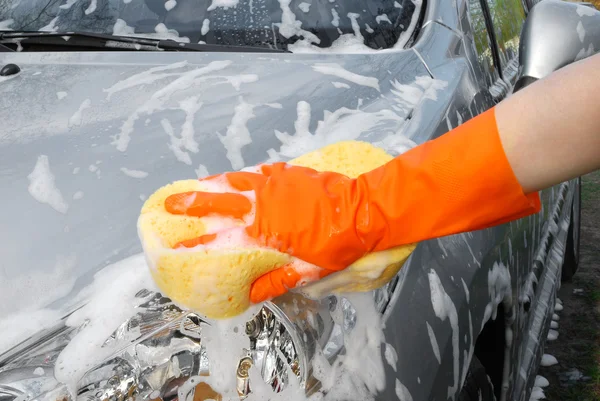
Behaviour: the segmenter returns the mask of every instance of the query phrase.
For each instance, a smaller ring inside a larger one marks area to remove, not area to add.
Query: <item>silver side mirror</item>
[[[519,49],[520,72],[514,91],[521,89],[526,86],[573,62],[592,55],[600,50],[600,12],[590,4],[574,3],[558,0],[543,0],[534,6],[529,13],[523,27]]]

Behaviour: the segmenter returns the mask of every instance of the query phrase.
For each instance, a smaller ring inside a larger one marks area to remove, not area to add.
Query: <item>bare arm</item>
[[[565,67],[546,78],[533,84],[505,100],[496,106],[496,116],[499,133],[506,155],[518,180],[526,193],[537,191],[567,180],[589,173],[600,168],[600,53]]]

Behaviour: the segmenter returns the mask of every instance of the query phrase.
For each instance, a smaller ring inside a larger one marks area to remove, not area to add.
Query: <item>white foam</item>
[[[338,64],[332,63],[319,63],[312,66],[315,71],[328,75],[332,75],[359,85],[370,87],[380,91],[379,82],[377,78],[373,77],[369,77],[361,75],[348,71]]]
[[[296,131],[293,135],[275,130],[276,137],[282,142],[278,156],[273,149],[270,153],[271,160],[276,159],[281,155],[287,158],[293,158],[331,144],[344,140],[355,140],[362,134],[376,127],[384,121],[403,121],[398,115],[390,110],[383,110],[371,113],[356,109],[341,108],[333,112],[325,111],[322,121],[318,121],[314,134],[309,131],[309,124],[311,120],[311,105],[303,100],[297,103],[297,119],[294,125]],[[401,135],[391,135],[389,143],[393,145],[399,142],[405,142],[407,139]]]
[[[135,296],[141,289],[156,290],[145,261],[144,255],[140,254],[124,260],[102,270],[94,275],[94,282],[79,293],[78,297],[85,298],[89,297],[89,302],[69,316],[66,322],[67,326],[74,327],[80,327],[85,324],[59,355],[55,367],[55,377],[61,382],[67,384],[71,391],[76,391],[76,385],[86,372],[109,357],[120,347],[125,344],[105,343],[110,335],[122,324],[138,312],[136,307],[144,300]]]
[[[85,14],[88,15],[92,13],[96,10],[97,6],[97,0],[91,0],[89,5],[87,9],[85,10]]]
[[[167,0],[164,5],[165,9],[168,11],[172,10],[177,5],[177,1],[175,0]]]
[[[43,368],[42,367],[38,367],[33,371],[34,375],[41,376],[45,374],[45,372]]]
[[[579,21],[577,25],[576,30],[578,34],[580,41],[583,42],[585,38],[586,32],[581,21]]]
[[[67,213],[69,206],[64,199],[60,191],[55,184],[55,177],[50,169],[49,160],[46,155],[40,155],[33,170],[28,176],[29,181],[30,183],[28,189],[31,196],[37,201],[48,205],[58,212],[63,214]]]
[[[178,75],[181,73],[165,72],[166,71],[178,70],[188,65],[188,61],[183,61],[162,66],[154,67],[118,82],[109,88],[102,90],[107,93],[107,100],[109,100],[112,94],[137,86],[149,84],[159,80]],[[120,22],[125,23],[123,20],[117,20],[114,30]],[[114,35],[120,34],[113,30]]]
[[[144,171],[139,170],[129,169],[123,166],[120,170],[126,175],[133,178],[146,178],[148,175],[148,173]]]
[[[373,28],[372,28],[367,24],[365,24],[365,29],[368,33],[372,33],[374,32]]]
[[[467,303],[469,303],[470,295],[468,287],[463,278],[461,276],[461,280],[465,294]]]
[[[563,308],[562,304],[561,304],[557,302],[555,305],[554,311],[559,312],[563,310]]]
[[[551,329],[550,329],[547,336],[547,340],[549,341],[553,341],[557,339],[559,335],[558,331]]]
[[[72,197],[74,201],[75,200],[79,200],[83,198],[84,194],[82,191],[78,191],[74,193]]]
[[[78,126],[82,124],[83,114],[83,112],[91,106],[91,100],[89,99],[85,99],[80,105],[77,111],[70,117],[69,122],[69,126]]]
[[[530,397],[530,401],[538,400],[546,398],[544,392],[542,388],[538,387],[534,387],[532,390],[531,396]]]
[[[198,178],[202,178],[208,176],[209,174],[208,170],[206,166],[202,164],[199,164],[198,168],[195,171],[196,174]]]
[[[549,381],[545,378],[542,376],[538,375],[535,379],[535,386],[542,388],[549,386]]]
[[[339,27],[339,23],[340,19],[339,15],[336,9],[332,7],[331,11],[333,18],[331,22],[334,27]]]
[[[216,9],[218,7],[225,8],[223,9],[233,8],[237,6],[239,2],[239,0],[212,0],[211,4],[208,8],[207,11],[211,11]]]
[[[8,330],[2,330],[0,333],[0,355],[21,342],[58,322],[62,315],[59,311],[48,309],[40,309],[38,310],[22,313],[15,313],[5,316],[0,319],[0,327],[7,328],[11,328]],[[22,299],[22,294],[18,294],[20,295],[14,299]]]
[[[383,15],[378,15],[376,18],[376,22],[379,24],[381,24],[382,21],[391,24],[391,22],[387,14],[381,14]]]
[[[438,361],[438,363],[441,363],[441,357],[438,343],[433,330],[429,322],[426,322],[429,337],[431,346],[432,346],[433,352],[435,356]]]
[[[385,347],[384,354],[386,361],[395,372],[397,369],[398,356],[397,353],[391,344],[387,343],[386,343]]]
[[[305,13],[308,13],[310,8],[311,4],[306,2],[301,2],[298,6],[299,9]]]
[[[123,20],[118,18],[115,23],[113,27],[113,35],[120,36],[126,36],[134,33],[134,28],[130,26],[128,26],[126,22]]]
[[[289,38],[295,35],[300,37],[304,37],[304,40],[316,44],[320,43],[320,39],[316,35],[311,32],[303,30],[301,27],[302,23],[296,19],[296,17],[290,6],[291,0],[278,0],[282,11],[282,18],[281,23],[275,24],[279,29],[279,33],[286,38]]]
[[[194,136],[194,125],[195,115],[200,109],[203,103],[199,100],[199,96],[192,96],[179,102],[179,107],[187,115],[183,124],[182,123],[180,138],[181,136],[181,143],[185,149],[191,152],[196,153],[200,150]]]
[[[160,23],[155,26],[155,30],[156,34],[142,34],[147,35],[151,37],[156,37],[162,39],[168,39],[173,40],[178,42],[189,43],[190,39],[187,37],[181,37],[176,30],[167,28],[164,23]]]
[[[252,139],[247,126],[248,121],[256,116],[253,114],[254,105],[245,102],[241,96],[238,99],[238,105],[235,107],[233,116],[230,124],[227,128],[225,135],[219,134],[219,138],[226,150],[226,157],[230,160],[233,170],[238,170],[246,166],[241,153],[241,149],[245,146],[252,143]]]
[[[558,321],[560,320],[560,316],[558,314],[554,313],[552,316],[552,320],[554,321]]]
[[[61,100],[67,96],[67,92],[61,91],[56,93],[58,99]]]
[[[351,86],[346,83],[336,81],[332,81],[332,85],[336,88],[340,89],[343,88],[351,88],[349,87]]]
[[[203,21],[201,29],[201,33],[202,35],[206,35],[209,31],[210,27],[210,20],[207,18],[203,20]]]
[[[0,30],[13,30],[9,28],[14,22],[14,20],[12,19],[5,19],[7,20],[0,21]]]
[[[150,99],[132,113],[122,125],[119,133],[115,138],[113,143],[119,151],[124,152],[127,150],[135,124],[140,117],[145,114],[149,114],[164,109],[166,104],[174,93],[181,91],[188,90],[198,80],[202,82],[202,78],[207,79],[215,77],[202,77],[207,74],[224,69],[233,63],[229,60],[214,61],[205,66],[188,71],[178,73],[179,77],[163,87],[152,95]],[[117,84],[118,88],[112,90],[113,93],[122,89],[144,84],[146,81],[155,79],[157,77],[149,77],[159,69],[155,68],[134,76],[125,81]],[[181,63],[171,64],[171,68],[181,68]]]
[[[175,136],[174,130],[169,120],[164,117],[161,121],[161,125],[166,133],[171,139],[170,143],[168,144],[168,148],[172,151],[175,156],[177,160],[188,165],[192,165],[192,161],[190,155],[182,149],[183,143],[181,139]]]
[[[404,386],[397,378],[395,381],[395,389],[396,397],[397,395],[399,401],[412,401],[413,399],[409,391],[406,386]]]
[[[558,329],[559,327],[559,323],[555,321],[551,321],[551,329]]]
[[[435,315],[443,321],[448,319],[451,326],[452,332],[453,364],[453,370],[454,384],[448,387],[448,398],[452,397],[457,392],[459,385],[459,339],[458,316],[456,308],[452,300],[445,291],[440,279],[435,270],[431,269],[428,274],[432,305]],[[466,365],[464,368],[467,369]]]
[[[59,30],[58,26],[56,24],[58,20],[58,17],[55,17],[46,25],[38,29],[39,31],[46,32],[55,32]]]
[[[552,366],[559,363],[558,362],[557,359],[553,356],[549,354],[545,354],[542,356],[541,365],[541,366],[548,367],[548,366]]]

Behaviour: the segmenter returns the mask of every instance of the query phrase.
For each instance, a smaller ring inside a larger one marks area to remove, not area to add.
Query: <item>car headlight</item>
[[[135,314],[121,324],[105,341],[102,347],[110,350],[100,362],[90,368],[72,389],[54,378],[55,368],[60,354],[85,326],[68,327],[64,320],[52,328],[41,332],[0,356],[0,401],[59,400],[72,400],[75,392],[77,400],[151,400],[155,401],[220,399],[220,395],[210,386],[211,362],[202,333],[210,330],[210,324],[194,314],[179,308],[159,293],[142,290],[135,295],[138,301]],[[309,395],[322,388],[312,363],[317,354],[331,363],[344,351],[345,340],[356,324],[356,310],[346,297],[331,296],[320,301],[309,300],[298,294],[288,293],[271,303],[267,303],[244,324],[243,330],[249,346],[231,351],[236,358],[235,385],[239,399],[244,399],[253,391],[252,370],[257,370],[266,384],[276,393],[288,387],[292,379]],[[386,286],[372,293],[376,311],[383,313],[398,282],[398,276]]]

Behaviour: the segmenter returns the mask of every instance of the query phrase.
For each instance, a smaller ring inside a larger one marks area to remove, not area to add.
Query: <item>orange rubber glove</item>
[[[497,130],[493,108],[442,136],[409,150],[381,167],[354,179],[332,172],[318,172],[312,169],[281,163],[261,166],[259,173],[243,172],[227,173],[223,175],[231,186],[238,191],[255,191],[255,219],[246,228],[246,233],[260,245],[274,248],[322,268],[321,277],[344,268],[368,253],[438,237],[486,228],[527,216],[540,210],[540,200],[537,193],[525,195],[506,158]],[[240,219],[252,210],[254,201],[241,194],[195,192],[172,195],[165,200],[167,212],[201,217],[214,213]],[[257,303],[280,295],[299,284],[303,277],[296,269],[288,265],[268,273],[254,282],[250,296],[252,302]],[[180,246],[190,247],[212,241],[215,233],[183,242]]]

